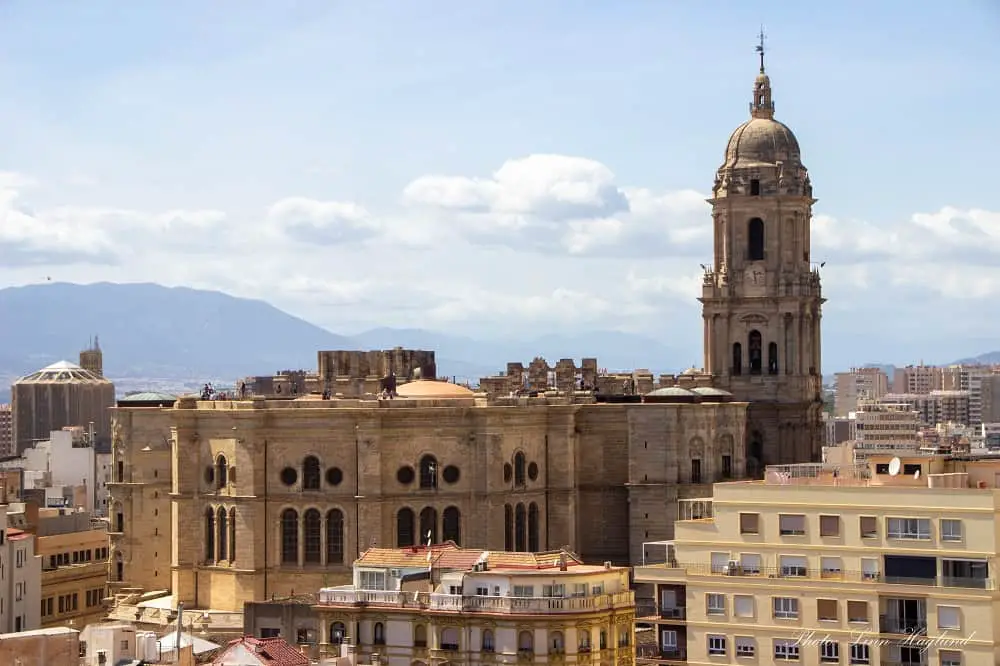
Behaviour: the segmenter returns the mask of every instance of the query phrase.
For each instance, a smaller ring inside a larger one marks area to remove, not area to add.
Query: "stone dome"
[[[731,400],[733,396],[730,392],[713,387],[697,387],[692,389],[693,392],[701,396],[706,402],[727,402]]]
[[[720,168],[725,169],[762,166],[775,166],[779,161],[789,165],[801,165],[801,155],[798,141],[792,131],[784,124],[772,118],[755,117],[740,125],[732,134],[727,145],[724,164]]]
[[[658,403],[671,402],[696,402],[700,400],[700,396],[696,393],[678,386],[658,388],[646,394],[643,399],[644,402],[654,402]]]
[[[396,390],[397,395],[401,398],[428,399],[442,399],[471,398],[475,395],[472,390],[464,386],[445,381],[431,380],[416,380],[399,385]]]

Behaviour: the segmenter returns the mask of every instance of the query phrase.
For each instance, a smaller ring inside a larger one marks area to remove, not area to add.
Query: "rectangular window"
[[[726,598],[724,594],[711,593],[706,595],[706,615],[726,615]]]
[[[759,514],[755,513],[740,513],[740,534],[759,534]]]
[[[708,635],[707,639],[708,647],[708,654],[711,656],[725,656],[726,652],[726,637],[723,635]]]
[[[489,591],[488,587],[476,587],[476,592],[474,593],[478,596],[489,596]]]
[[[692,459],[691,464],[691,483],[698,484],[702,482],[701,465],[701,459]]]
[[[820,515],[820,537],[840,537],[840,526],[841,520],[839,516],[831,515]]]
[[[734,615],[738,617],[747,618],[751,618],[755,616],[754,607],[754,597],[751,595],[734,595]]]
[[[961,623],[960,608],[955,606],[939,606],[937,608],[937,624],[939,629],[953,630],[957,630],[961,629]]]
[[[724,479],[728,479],[732,477],[732,457],[728,455],[722,455],[722,475]]]
[[[869,603],[865,601],[859,601],[849,600],[847,604],[848,622],[855,623],[865,623],[869,622]]]
[[[740,557],[740,564],[743,575],[760,575],[762,559],[760,554],[748,553],[743,553]]]
[[[839,663],[840,659],[839,650],[839,643],[831,641],[824,641],[820,643],[820,659],[821,663]]]
[[[962,666],[962,654],[960,651],[952,650],[939,650],[939,660],[941,666]]]
[[[861,562],[862,568],[862,578],[869,581],[876,580],[879,578],[879,560],[874,558],[862,558]]]
[[[839,618],[839,605],[837,600],[829,599],[817,599],[817,612],[818,620],[823,621],[837,621]]]
[[[873,516],[861,516],[859,520],[860,524],[860,532],[861,538],[867,539],[868,538],[877,538],[878,536],[877,518]]]
[[[930,539],[931,532],[929,519],[904,518],[887,518],[887,538],[909,540],[926,540]]]
[[[534,596],[534,587],[526,585],[515,585],[513,587],[512,596],[525,598]]]
[[[952,519],[943,519],[940,522],[941,536],[942,541],[951,541],[955,542],[963,540],[962,522],[960,520]]]
[[[799,645],[797,641],[793,639],[775,639],[773,644],[774,648],[774,659],[781,661],[799,661]]]
[[[870,646],[866,643],[852,643],[850,646],[850,664],[855,665],[866,665],[870,664]]]
[[[780,556],[779,562],[780,566],[780,575],[786,577],[806,577],[808,574],[808,561],[806,557],[802,556]]]
[[[359,577],[360,587],[364,590],[386,590],[386,579],[384,571],[359,571]]]
[[[838,557],[821,557],[821,578],[839,578],[842,574],[842,560]]]
[[[806,534],[806,517],[802,515],[783,514],[779,516],[779,533],[783,536],[801,536]]]
[[[780,619],[797,619],[799,616],[799,603],[797,598],[779,597],[773,598],[773,613],[775,618]]]
[[[736,657],[754,657],[756,650],[756,643],[754,637],[738,636],[734,638],[735,645]]]

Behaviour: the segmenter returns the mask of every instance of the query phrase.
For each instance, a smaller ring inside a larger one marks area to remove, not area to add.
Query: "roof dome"
[[[66,361],[60,361],[17,380],[16,384],[51,383],[103,384],[110,384],[111,382],[105,378],[96,375],[76,364]]]
[[[643,398],[643,402],[658,403],[672,402],[677,403],[688,403],[700,401],[700,396],[696,393],[678,386],[671,386],[657,389],[646,394]]]
[[[693,366],[681,372],[682,376],[692,376],[704,374],[703,370],[702,370]]]
[[[721,169],[752,167],[763,165],[774,166],[780,161],[788,165],[801,164],[801,155],[798,142],[792,131],[783,123],[768,117],[754,117],[738,127],[732,134],[727,145],[724,164]]]
[[[731,393],[727,391],[713,387],[697,387],[692,389],[693,392],[701,396],[709,402],[715,402],[728,401],[733,397]]]
[[[396,390],[397,395],[402,398],[429,399],[441,399],[472,398],[476,394],[467,387],[445,381],[431,380],[416,380],[399,385]]]

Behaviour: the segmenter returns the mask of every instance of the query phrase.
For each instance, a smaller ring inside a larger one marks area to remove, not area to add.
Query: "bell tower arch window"
[[[748,336],[749,370],[750,374],[757,375],[761,374],[762,370],[762,337],[760,332],[756,330],[751,330]]]
[[[743,356],[741,343],[737,342],[732,345],[732,375],[737,376],[741,375],[742,373]]]
[[[768,346],[768,375],[778,375],[778,344],[772,341]]]
[[[765,231],[763,219],[758,218],[751,218],[748,223],[748,239],[747,258],[751,261],[760,261],[765,259]]]

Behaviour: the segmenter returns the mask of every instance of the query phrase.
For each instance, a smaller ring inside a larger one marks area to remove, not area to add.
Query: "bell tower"
[[[764,65],[764,33],[757,48],[761,67],[754,83],[749,119],[731,134],[723,163],[717,170],[711,203],[714,234],[714,260],[704,273],[702,295],[704,330],[704,364],[717,386],[731,392],[735,399],[749,401],[746,448],[748,473],[761,474],[765,465],[820,461],[822,448],[821,310],[823,302],[818,268],[810,260],[810,222],[814,200],[808,171],[802,163],[798,142],[790,128],[775,120],[771,84]]]

